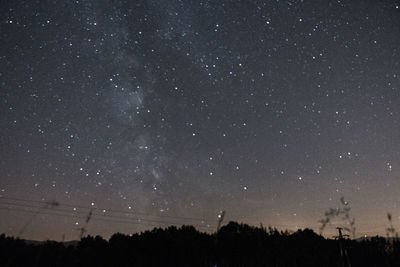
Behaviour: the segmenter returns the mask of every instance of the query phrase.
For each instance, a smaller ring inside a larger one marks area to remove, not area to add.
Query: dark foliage
[[[156,228],[150,231],[129,236],[120,233],[114,234],[108,242],[99,236],[82,238],[76,246],[69,246],[56,242],[48,242],[36,244],[29,244],[21,240],[0,235],[0,266],[147,266],[245,266],[343,266],[343,259],[340,252],[340,247],[345,249],[352,266],[400,266],[400,242],[378,237],[363,241],[347,240],[332,240],[326,239],[309,229],[299,230],[293,233],[283,232],[271,228],[255,227],[231,222],[215,234],[209,234],[198,232],[193,226],[185,226],[178,228],[172,226],[165,229]]]

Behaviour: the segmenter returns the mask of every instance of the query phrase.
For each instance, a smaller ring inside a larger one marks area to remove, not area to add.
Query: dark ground
[[[308,229],[302,230],[292,233],[279,231],[271,228],[253,227],[247,225],[231,222],[214,234],[199,233],[193,226],[184,226],[180,228],[172,227],[164,229],[155,229],[130,236],[117,233],[112,236],[108,242],[99,236],[94,237],[88,236],[79,241],[75,246],[51,241],[34,244],[3,235],[0,236],[0,266],[152,266],[278,266],[400,266],[400,241],[378,237],[367,240],[336,240],[326,239]]]

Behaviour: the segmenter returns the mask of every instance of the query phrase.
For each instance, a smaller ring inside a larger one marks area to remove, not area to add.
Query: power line
[[[177,224],[179,222],[171,221],[163,221],[145,218],[137,217],[126,217],[103,213],[93,213],[93,215],[103,217],[115,218],[119,219],[140,220],[144,221],[160,223],[160,222],[165,223]],[[6,202],[0,202],[0,205],[8,205],[21,207],[30,208],[35,208],[40,209],[44,207],[38,206],[18,203]],[[72,210],[62,209],[56,208],[58,209],[53,209],[52,211],[71,214],[71,213],[82,214],[87,214],[87,212],[86,211]],[[127,215],[134,215],[131,213]],[[167,218],[171,218],[173,217],[169,217]]]
[[[59,206],[65,206],[70,207],[90,210],[91,209],[103,212],[105,209],[109,213],[122,213],[126,216],[135,216],[139,215],[152,217],[156,217],[160,219],[165,218],[182,220],[184,218],[194,220],[194,218],[181,217],[177,216],[159,216],[140,212],[140,213],[124,211],[118,211],[110,209],[96,208],[85,206],[77,206],[59,203]],[[10,200],[17,200],[13,198],[0,197],[0,204],[17,206],[31,208],[43,208],[44,206],[49,204],[48,202],[31,200],[17,199],[19,201],[31,202],[43,204],[43,206],[38,206],[22,203],[5,202],[1,200],[7,199]],[[108,217],[120,219],[135,219],[144,221],[153,222],[159,223],[161,221],[152,219],[139,217],[128,217],[130,218],[109,214],[101,213],[95,215],[99,216]],[[81,214],[87,214],[88,211],[81,211],[77,209],[76,210],[64,209],[57,208],[57,211],[70,213],[71,212]],[[272,227],[298,227],[300,224],[289,224],[273,224]],[[337,225],[338,226],[344,224],[340,222],[331,222],[330,224],[333,226]],[[210,220],[199,218],[195,221],[210,222]],[[370,222],[358,222],[357,225],[368,225]],[[319,227],[319,224],[308,224],[308,227]],[[178,222],[172,221],[163,221],[163,223],[176,223]]]
[[[98,210],[102,211],[105,210],[111,213],[119,213],[135,215],[140,215],[152,217],[163,218],[163,217],[168,218],[193,221],[198,221],[211,222],[211,220],[203,219],[205,218],[184,217],[180,216],[162,215],[156,215],[142,212],[138,211],[125,211],[121,210],[111,209],[96,207],[77,205],[73,205],[64,203],[59,203],[60,206],[63,206],[67,207],[85,209],[90,210],[90,209],[94,210]],[[25,199],[20,198],[4,197],[0,197],[0,200],[5,199],[15,201],[40,203],[40,204],[45,205],[49,203],[45,201],[44,201]]]
[[[180,223],[173,221],[161,221],[147,218],[135,217],[125,217],[109,214],[103,213],[97,214],[99,213],[94,213],[94,215],[104,217],[114,218],[118,219],[122,219],[139,220],[143,221],[169,224],[167,223],[176,224]],[[17,203],[0,201],[0,204],[6,205],[10,205],[28,208],[35,208],[39,209],[44,207],[43,206],[33,205],[22,203]],[[55,211],[60,212],[64,212],[69,214],[71,213],[82,214],[86,215],[87,211],[64,209],[57,208]],[[274,224],[274,226],[287,227],[295,227],[298,225],[292,224]],[[159,216],[159,218],[163,218],[163,217],[171,219],[180,219],[183,217],[163,216]],[[136,214],[132,212],[122,212],[126,215],[131,216],[136,216]],[[38,203],[45,204],[48,202],[38,201],[34,201]],[[97,207],[96,211],[103,211],[105,210]],[[113,213],[113,210],[107,210],[108,213]],[[203,222],[207,222],[208,220],[204,220],[198,219]],[[205,225],[203,225],[196,225],[201,227]],[[84,208],[90,209],[90,207],[86,207]],[[61,207],[64,204],[60,204]],[[149,216],[154,216],[153,214]]]
[[[182,224],[182,223],[174,221],[163,221],[151,219],[134,217],[126,217],[108,214],[100,213],[93,213],[93,216],[115,219],[123,220],[127,220],[127,222],[132,222],[132,221],[136,222],[139,221],[168,225],[177,225]],[[53,216],[54,215],[59,215],[74,216],[79,217],[75,215],[77,214],[85,215],[88,213],[84,211],[74,211],[62,209],[54,209],[50,210],[50,208],[46,208],[46,210],[51,211]],[[35,208],[39,210],[40,211],[43,207],[32,205],[25,204],[4,202],[0,202],[0,205],[8,205],[26,208]],[[206,227],[205,225],[193,224],[194,226],[199,227]],[[12,210],[12,208],[8,209]]]
[[[110,220],[109,215],[101,214],[93,214],[92,220],[104,222],[125,224],[144,225],[154,227],[160,227],[160,224],[167,226],[175,225],[176,226],[181,224],[175,222],[155,221],[150,221],[142,219],[131,220],[134,218],[126,218],[115,216],[113,216]],[[36,211],[16,208],[0,207],[0,210],[5,210],[13,212],[20,212],[25,213],[46,215],[53,216],[66,217],[74,219],[83,219],[83,220],[87,219],[87,215],[82,215],[82,216],[74,214],[75,212],[67,211],[68,213],[50,210],[48,208],[47,211],[41,210]],[[209,231],[215,228],[211,225],[194,225],[197,229],[201,229],[205,231]],[[372,231],[361,231],[360,234],[363,235],[372,233],[376,233]],[[37,208],[41,207],[35,206],[25,205],[29,208],[32,207]],[[79,214],[83,214],[85,212],[79,212]],[[335,225],[341,225],[339,224],[333,224],[332,227]],[[284,226],[288,224],[279,224]],[[121,219],[114,219],[119,218]]]
[[[41,209],[46,208],[47,211],[52,207],[53,203],[57,203],[57,206],[65,206],[73,209],[62,209],[58,207],[51,210],[58,213],[49,213],[46,215],[65,216],[70,217],[74,216],[81,219],[81,217],[76,216],[76,214],[85,214],[91,209],[98,212],[101,211],[101,213],[94,213],[93,216],[96,216],[96,220],[112,222],[139,224],[153,226],[159,226],[159,224],[166,225],[182,225],[182,223],[174,220],[185,220],[199,222],[202,224],[196,224],[192,222],[190,224],[198,228],[203,228],[210,232],[209,226],[213,225],[216,222],[210,220],[198,218],[164,215],[155,215],[142,212],[137,212],[117,210],[79,205],[74,205],[63,203],[48,201],[43,201],[9,197],[0,197],[0,204],[16,206],[26,208],[30,208]],[[273,224],[269,226],[273,228],[278,227],[295,228],[299,228],[299,226],[306,227],[319,228],[320,224],[309,224],[306,226],[302,226],[302,224],[289,224]],[[344,224],[340,222],[331,222],[331,227],[341,226]],[[369,224],[368,222],[361,222],[363,221],[357,223],[357,225],[365,226]],[[14,209],[17,211],[36,213],[32,211],[20,210]],[[164,218],[172,219],[173,221],[163,221]],[[119,213],[125,216],[117,215],[113,215],[113,213]],[[147,218],[146,217],[155,217],[158,219]],[[16,201],[14,202],[8,202],[3,200]],[[37,214],[44,214],[43,211]],[[141,217],[136,217],[140,215],[146,218]],[[103,213],[104,209],[107,213]],[[28,204],[23,202],[30,202]],[[364,233],[367,231],[361,231]],[[13,210],[13,209],[6,209],[9,210]],[[372,228],[377,229],[378,227]]]
[[[93,214],[92,220],[107,222],[119,223],[130,224],[146,225],[148,226],[159,227],[159,224],[162,224],[170,226],[171,225],[179,225],[179,223],[166,222],[160,221],[151,221],[155,223],[151,223],[147,221],[149,220],[138,219],[138,221],[128,220],[130,219],[124,218],[119,220],[113,219],[108,219],[107,216],[100,214]],[[54,216],[65,217],[80,219],[87,219],[87,216],[80,216],[72,214],[61,213],[45,211],[35,211],[23,209],[16,208],[0,207],[0,210],[5,210],[15,212],[19,212],[37,214]],[[211,229],[206,226],[202,225],[193,225],[197,227],[209,230]],[[105,217],[105,218],[101,218],[101,217]]]

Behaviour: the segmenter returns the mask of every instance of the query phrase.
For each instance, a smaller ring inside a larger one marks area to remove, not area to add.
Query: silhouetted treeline
[[[222,266],[308,266],[346,266],[343,250],[352,266],[400,266],[400,242],[377,237],[369,240],[358,241],[352,240],[334,240],[326,239],[308,229],[302,230],[292,233],[279,231],[271,228],[255,227],[231,222],[215,234],[200,233],[193,226],[184,226],[180,228],[172,227],[164,229],[157,228],[143,233],[131,235],[115,234],[107,241],[100,236],[83,238],[76,246],[69,246],[56,242],[47,242],[39,244],[29,244],[24,241],[0,235],[0,266],[138,266]]]

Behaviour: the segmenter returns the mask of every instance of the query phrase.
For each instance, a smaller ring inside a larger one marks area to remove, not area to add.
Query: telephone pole
[[[338,230],[338,236],[335,236],[335,240],[336,238],[339,242],[340,254],[341,254],[342,262],[342,266],[345,267],[351,267],[351,266],[347,251],[343,243],[344,237],[349,237],[349,235],[345,234],[344,236],[342,233],[343,228],[339,227],[335,228]]]

